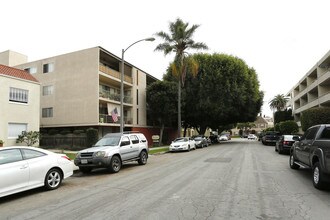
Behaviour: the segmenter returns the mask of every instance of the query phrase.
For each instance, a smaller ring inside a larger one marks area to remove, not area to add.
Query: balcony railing
[[[120,94],[112,93],[110,91],[104,90],[100,90],[99,95],[99,97],[105,98],[111,100],[120,102]],[[123,102],[125,103],[132,104],[133,102],[132,97],[130,96],[124,96]]]
[[[101,63],[99,65],[99,71],[103,72],[104,73],[120,80],[121,79],[120,74],[121,73],[108,67]],[[133,80],[132,77],[125,75],[124,76],[124,81],[128,83],[133,84]]]
[[[114,122],[111,115],[103,114],[99,114],[99,122],[101,123],[105,123],[120,124],[120,117],[118,117],[118,121],[116,122]],[[133,122],[132,118],[124,118],[124,123],[127,124],[134,124],[131,122]]]

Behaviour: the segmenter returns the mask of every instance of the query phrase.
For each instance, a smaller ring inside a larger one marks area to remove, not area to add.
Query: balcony
[[[107,99],[114,101],[120,102],[120,94],[109,92],[111,91],[104,90],[100,90],[99,95],[99,97]],[[123,102],[128,104],[132,104],[133,102],[133,100],[131,96],[124,96]]]
[[[116,122],[114,122],[111,115],[103,114],[99,114],[99,122],[101,123],[105,123],[118,124],[119,126],[120,122],[120,116],[118,116],[118,121]],[[124,124],[134,124],[131,122],[133,122],[132,118],[124,118]]]
[[[114,70],[108,67],[101,63],[99,65],[99,71],[101,71],[101,72],[113,77],[119,80],[121,79],[120,76],[120,72]],[[133,80],[132,77],[125,75],[124,76],[124,82],[126,82],[132,84],[133,84]]]

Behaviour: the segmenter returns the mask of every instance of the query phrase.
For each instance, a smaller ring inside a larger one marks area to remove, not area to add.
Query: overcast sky
[[[200,25],[194,36],[194,41],[206,43],[210,49],[206,53],[223,53],[239,57],[256,70],[261,88],[265,93],[263,114],[272,115],[268,103],[276,94],[286,94],[330,49],[330,33],[329,16],[330,0],[208,0],[204,1],[190,0],[168,0],[164,1],[150,0],[122,0],[118,1],[104,0],[58,0],[54,1],[40,0],[2,0],[1,5],[0,21],[1,19],[0,51],[11,50],[27,55],[29,60],[32,61],[97,46],[101,46],[121,58],[121,50],[127,48],[131,43],[144,38],[153,36],[155,32],[164,31],[168,32],[168,24],[179,18],[186,22]],[[160,80],[173,56],[166,57],[160,52],[154,52],[154,48],[161,42],[158,38],[155,42],[142,42],[135,45],[125,52],[125,60]]]

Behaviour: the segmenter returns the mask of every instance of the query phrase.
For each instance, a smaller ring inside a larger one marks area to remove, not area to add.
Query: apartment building
[[[24,131],[39,131],[40,115],[40,85],[35,77],[25,71],[0,64],[0,140],[4,140],[4,146],[10,146],[17,145],[16,142],[17,137]],[[6,60],[1,58],[2,54],[0,56],[0,62],[6,63]]]
[[[44,130],[58,128],[80,128],[93,127],[98,129],[100,136],[112,132],[119,132],[120,124],[120,118],[124,117],[124,131],[136,130],[147,127],[146,92],[146,87],[157,79],[129,63],[125,62],[124,75],[124,115],[120,115],[120,83],[121,59],[108,51],[101,47],[96,47],[56,56],[36,61],[23,63],[14,67],[27,71],[40,81],[41,85],[41,112],[40,127]]]
[[[295,121],[296,121],[300,127],[300,120],[302,112],[308,109],[315,107],[330,107],[330,50],[325,56],[321,58],[289,92],[287,95],[290,97],[288,104],[292,109]]]

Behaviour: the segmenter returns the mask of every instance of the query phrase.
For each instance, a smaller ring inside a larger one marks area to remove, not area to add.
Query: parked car
[[[115,173],[119,172],[124,162],[137,161],[139,165],[144,165],[147,163],[148,155],[148,143],[146,137],[142,133],[138,132],[126,132],[122,133],[110,133],[106,135],[102,138],[92,147],[78,152],[76,157],[74,161],[75,165],[78,166],[80,171],[84,173],[88,173],[92,171],[92,169],[101,167],[109,169],[110,172]]]
[[[280,135],[280,133],[275,131],[270,131],[266,132],[264,136],[262,138],[262,144],[267,145],[271,144],[274,145],[275,145],[277,140],[279,139]]]
[[[197,148],[201,148],[209,146],[208,145],[208,143],[206,138],[201,136],[198,136],[194,138],[195,144]]]
[[[290,155],[289,164],[292,169],[297,169],[300,167],[304,167],[311,168],[313,173],[312,178],[313,184],[315,188],[319,189],[323,189],[329,186],[330,180],[330,124],[323,124],[309,127],[301,138],[293,138],[297,140],[290,150]]]
[[[181,138],[176,138],[170,145],[169,150],[170,152],[177,151],[190,151],[192,149],[196,149],[196,145],[194,139],[190,137],[179,137]]]
[[[63,154],[57,154],[50,151],[39,148],[19,146],[13,146],[9,147],[0,147],[0,197],[6,196],[12,194],[43,186],[49,190],[57,189],[61,184],[62,180],[72,175],[73,173],[73,164],[67,156]]]
[[[276,151],[280,154],[284,153],[285,152],[289,152],[291,148],[295,141],[294,139],[298,138],[300,136],[296,135],[282,135],[277,141],[275,147],[275,151]]]
[[[219,137],[219,141],[228,141],[228,136],[226,135],[222,135]]]
[[[249,139],[247,140],[256,140],[257,138],[258,137],[254,134],[249,134],[247,138]]]
[[[212,144],[217,143],[219,143],[219,136],[217,135],[213,135],[213,134],[209,136],[209,139]]]

